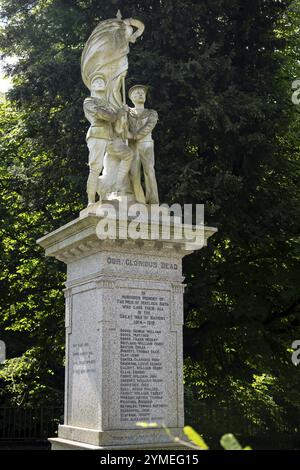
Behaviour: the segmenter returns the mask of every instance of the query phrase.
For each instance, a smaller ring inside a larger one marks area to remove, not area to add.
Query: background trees
[[[127,84],[148,83],[151,91],[149,104],[159,112],[160,123],[156,131],[157,171],[162,202],[206,203],[206,221],[220,230],[205,250],[186,259],[184,268],[187,280],[185,342],[187,402],[187,421],[198,415],[200,428],[213,438],[226,431],[231,422],[237,435],[252,425],[268,436],[284,428],[293,433],[299,422],[299,374],[291,362],[291,343],[300,337],[299,324],[299,109],[291,103],[291,82],[300,76],[296,59],[299,55],[299,1],[254,0],[247,2],[240,0],[150,0],[146,2],[102,0],[0,0],[0,11],[3,23],[0,39],[2,54],[19,56],[19,62],[9,68],[15,83],[8,103],[1,106],[1,254],[1,338],[7,342],[10,359],[0,373],[2,401],[19,404],[56,403],[62,391],[63,361],[63,301],[61,291],[65,268],[53,260],[45,260],[35,241],[39,236],[73,219],[85,203],[85,189],[87,152],[84,139],[87,126],[82,111],[82,102],[87,93],[80,79],[80,56],[84,43],[95,25],[102,19],[114,16],[120,7],[124,16],[137,17],[146,23],[144,38],[132,48]]]

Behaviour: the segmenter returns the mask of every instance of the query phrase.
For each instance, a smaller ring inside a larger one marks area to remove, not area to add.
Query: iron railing
[[[63,409],[59,407],[23,408],[0,407],[0,440],[45,440],[49,437],[53,437],[57,434],[58,424],[62,423],[63,419]]]

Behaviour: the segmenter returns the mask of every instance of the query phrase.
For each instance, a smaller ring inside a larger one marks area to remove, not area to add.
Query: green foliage
[[[120,6],[124,16],[137,17],[146,23],[144,38],[131,49],[128,86],[138,82],[150,84],[150,106],[159,111],[160,122],[155,134],[158,182],[163,202],[205,203],[207,223],[219,227],[219,233],[210,242],[208,248],[187,258],[184,264],[187,286],[185,301],[185,377],[187,388],[188,420],[215,437],[228,431],[230,422],[240,438],[248,427],[264,433],[297,431],[300,415],[299,374],[291,362],[290,345],[300,336],[299,315],[299,199],[299,109],[291,103],[291,82],[299,76],[299,1],[253,0],[209,0],[203,3],[196,0],[103,1],[89,0],[0,0],[0,13],[3,23],[0,35],[0,47],[4,54],[19,56],[19,63],[9,67],[15,83],[9,103],[1,105],[0,119],[1,223],[1,304],[0,316],[1,338],[7,342],[10,360],[1,372],[0,379],[3,400],[20,403],[43,399],[41,391],[44,386],[46,400],[55,400],[62,387],[63,321],[63,300],[61,292],[64,268],[54,261],[45,260],[35,241],[39,236],[73,219],[85,202],[86,159],[85,134],[87,126],[82,111],[82,102],[87,94],[80,77],[80,56],[83,44],[98,21],[115,15]],[[34,369],[41,371],[38,381],[31,381]],[[11,374],[13,363],[19,372]],[[200,424],[193,416],[202,416]]]
[[[239,442],[238,441],[233,434],[226,434],[221,438],[220,442],[224,450],[231,450],[229,451],[236,450],[240,451],[243,450],[250,450],[252,449],[248,446],[243,449]]]
[[[191,426],[186,426],[183,428],[183,432],[187,439],[183,440],[177,436],[174,436],[168,428],[164,427],[167,434],[173,441],[179,444],[188,448],[196,449],[204,451],[209,450],[209,448],[202,436]],[[224,450],[252,450],[250,446],[243,448],[233,434],[224,434],[219,442]],[[157,423],[152,423],[140,422],[135,424],[138,426],[145,429],[151,429],[159,427]]]
[[[183,430],[184,433],[189,440],[191,442],[196,445],[199,449],[203,450],[207,450],[209,449],[207,445],[201,435],[194,430],[191,426],[185,426]]]
[[[53,227],[55,210],[49,217],[49,212],[39,207],[39,202],[36,198],[35,191],[39,191],[39,167],[47,160],[45,152],[41,152],[33,139],[29,136],[24,119],[24,114],[18,112],[10,105],[2,104],[0,108],[0,127],[1,131],[0,158],[1,190],[0,227],[1,239],[0,262],[1,301],[0,314],[1,337],[7,344],[8,359],[0,371],[0,395],[5,403],[31,405],[41,402],[51,402],[51,395],[55,403],[58,395],[62,396],[63,356],[63,317],[62,270],[58,263],[43,259],[35,241],[41,234]]]

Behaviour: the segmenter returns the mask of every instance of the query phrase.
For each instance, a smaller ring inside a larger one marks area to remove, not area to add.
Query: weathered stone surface
[[[184,423],[183,390],[183,363],[182,340],[184,280],[182,276],[182,258],[190,252],[184,250],[184,240],[99,240],[96,235],[99,216],[87,215],[42,238],[37,242],[45,248],[47,256],[54,256],[67,264],[66,301],[66,358],[65,419],[64,426],[59,427],[58,439],[51,440],[54,449],[65,447],[72,449],[74,445],[93,446],[97,448],[129,448],[134,445],[138,448],[163,448],[175,445],[162,427],[170,427],[174,436],[179,436]],[[155,429],[138,429],[136,422],[155,422],[160,426]],[[205,228],[206,239],[214,233],[215,229]]]
[[[99,450],[103,451],[108,450],[173,450],[186,450],[187,448],[182,444],[176,443],[174,442],[154,444],[143,444],[143,447],[139,444],[122,445],[110,446],[96,446],[75,441],[71,441],[66,439],[58,438],[48,439],[51,443],[52,450]]]

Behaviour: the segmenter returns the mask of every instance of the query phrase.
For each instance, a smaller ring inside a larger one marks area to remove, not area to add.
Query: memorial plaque
[[[114,307],[115,329],[110,340],[115,346],[112,362],[115,368],[110,395],[114,397],[114,402],[110,407],[110,424],[113,428],[128,429],[137,429],[136,422],[153,422],[176,426],[177,420],[178,399],[177,386],[176,332],[171,331],[171,291],[148,287],[136,288],[139,282],[135,282],[130,288],[122,287],[117,288],[114,297]]]
[[[169,319],[170,306],[169,301],[169,294],[161,291],[157,294],[154,290],[140,290],[136,289],[130,294],[120,292],[117,298],[120,353],[120,422],[125,423],[135,423],[139,421],[156,422],[165,422],[165,414],[168,406],[167,401],[168,397],[164,385],[164,376],[166,372],[167,365],[164,353],[166,339],[166,323]]]

